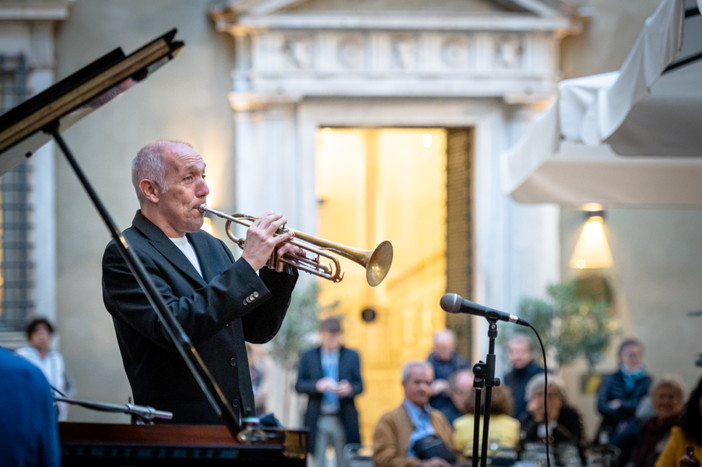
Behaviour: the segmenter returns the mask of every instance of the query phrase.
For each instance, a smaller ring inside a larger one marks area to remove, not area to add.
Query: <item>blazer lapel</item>
[[[216,258],[216,256],[210,252],[210,247],[206,241],[204,235],[187,234],[187,236],[194,249],[199,260],[200,267],[202,274],[202,278],[206,284],[218,273],[214,268],[219,265],[213,264],[212,258]],[[209,260],[204,260],[205,257]]]
[[[317,347],[316,351],[317,353],[316,364],[317,362],[320,378],[322,378],[326,375],[324,375],[324,371],[322,363],[322,349],[321,347]]]
[[[181,251],[161,230],[138,211],[134,219],[133,224],[148,240],[157,251],[168,261],[186,275],[204,286],[206,283],[204,279]]]
[[[344,346],[339,347],[339,359],[338,366],[339,380],[343,379],[342,374],[345,374],[345,363],[346,359],[345,358],[345,354],[346,354]]]

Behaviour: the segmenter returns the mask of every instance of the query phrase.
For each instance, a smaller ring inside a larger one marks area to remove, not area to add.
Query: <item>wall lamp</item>
[[[576,269],[599,269],[610,268],[614,264],[606,234],[604,222],[605,212],[600,205],[598,210],[588,210],[584,212],[586,218],[579,235],[570,263],[570,267]]]

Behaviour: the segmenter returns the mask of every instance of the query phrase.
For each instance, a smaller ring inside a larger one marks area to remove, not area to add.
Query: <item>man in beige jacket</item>
[[[427,362],[409,362],[403,367],[402,380],[404,392],[404,399],[401,405],[383,415],[377,425],[373,435],[373,459],[375,467],[408,467],[412,466],[437,467],[447,467],[451,465],[448,461],[438,457],[420,460],[414,449],[416,441],[432,434],[437,435],[444,443],[449,450],[453,451],[451,428],[443,414],[428,405],[433,379],[433,369]]]

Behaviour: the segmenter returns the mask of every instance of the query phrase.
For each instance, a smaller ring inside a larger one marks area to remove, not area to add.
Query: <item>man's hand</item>
[[[248,262],[255,271],[257,271],[264,267],[274,253],[279,256],[290,253],[302,254],[302,249],[288,242],[293,238],[293,232],[287,232],[277,235],[276,232],[287,222],[287,218],[280,213],[266,212],[255,220],[247,230],[245,242],[242,254],[242,258]],[[278,269],[282,269],[282,265],[278,265]]]
[[[616,410],[620,408],[622,404],[621,400],[619,399],[615,399],[610,401],[609,400],[608,407],[614,410]]]
[[[331,378],[326,377],[317,381],[315,387],[318,392],[323,393],[327,391],[330,391],[334,392],[337,388],[337,382]]]
[[[341,398],[349,396],[352,393],[353,389],[351,384],[346,380],[343,380],[339,382],[337,387],[335,391],[334,391],[337,396]]]
[[[278,272],[282,272],[284,269],[285,263],[279,260],[281,258],[286,255],[291,256],[306,257],[305,251],[304,249],[293,244],[289,241],[274,250],[275,260],[274,265],[268,267],[274,268]]]
[[[431,396],[439,394],[446,393],[448,392],[449,386],[448,381],[443,379],[438,379],[434,380],[431,386]]]

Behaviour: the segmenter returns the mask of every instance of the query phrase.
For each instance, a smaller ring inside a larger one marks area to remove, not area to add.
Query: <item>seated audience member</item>
[[[549,374],[547,393],[548,424],[549,438],[554,445],[569,444],[577,447],[580,457],[584,459],[586,440],[585,442],[582,418],[579,412],[567,403],[563,384],[557,376]],[[546,435],[544,419],[544,396],[545,378],[544,373],[533,377],[526,386],[527,408],[526,412],[520,420],[522,433],[526,442],[540,442]]]
[[[436,332],[433,336],[433,349],[427,358],[427,362],[432,366],[434,374],[434,381],[431,388],[430,406],[440,411],[449,419],[454,415],[455,409],[451,401],[450,395],[449,380],[450,376],[457,371],[470,368],[470,363],[456,352],[456,337],[454,332],[449,329],[444,329]]]
[[[653,467],[669,436],[672,427],[678,425],[683,408],[684,394],[684,383],[678,375],[668,375],[660,378],[654,385],[652,389],[651,402],[654,415],[643,422],[642,426],[637,436],[633,460],[634,467]]]
[[[702,461],[702,377],[695,388],[690,395],[684,407],[679,426],[671,427],[670,436],[655,464],[655,467],[678,467],[680,458],[686,455],[687,451],[687,447],[691,446],[694,450],[694,455],[698,460]]]
[[[404,399],[400,406],[384,414],[376,425],[373,435],[373,462],[376,467],[395,466],[411,466],[444,467],[450,466],[455,459],[451,428],[443,414],[428,405],[433,377],[432,366],[426,362],[409,362],[403,367],[402,380]],[[421,449],[429,439],[433,439],[441,446],[430,454]]]
[[[500,448],[516,448],[519,441],[520,431],[520,422],[512,416],[513,408],[511,391],[505,386],[497,386],[492,388],[492,397],[488,438],[491,444],[495,443]],[[464,402],[468,413],[454,421],[453,425],[454,431],[453,438],[455,448],[461,452],[467,457],[472,457],[474,440],[474,427],[475,399],[473,389]],[[481,429],[485,428],[481,416]],[[482,433],[478,444],[482,445]],[[481,414],[486,410],[483,406]],[[483,401],[486,396],[483,391]]]
[[[472,392],[474,377],[472,370],[468,369],[464,369],[455,372],[450,376],[448,381],[449,385],[449,394],[451,402],[451,406],[446,409],[444,414],[451,425],[459,417],[467,413],[465,403],[467,396]]]
[[[648,394],[651,383],[651,378],[645,370],[643,363],[643,345],[639,340],[631,338],[625,340],[620,344],[618,352],[619,366],[617,371],[604,377],[597,391],[597,408],[603,418],[597,433],[606,433],[610,443],[620,449],[619,465],[624,465],[629,461],[633,447],[635,438],[640,426],[639,421],[636,416],[636,412],[642,399]]]
[[[512,366],[511,370],[504,375],[504,384],[509,387],[512,393],[514,406],[514,417],[520,419],[526,410],[526,404],[525,389],[528,382],[536,375],[545,371],[533,360],[532,349],[532,344],[530,338],[524,334],[516,334],[507,342],[508,357]]]
[[[0,387],[0,447],[0,466],[26,466],[49,467],[59,466],[61,461],[56,413],[53,401],[52,391],[46,378],[40,369],[31,363],[6,349],[0,347],[0,373],[2,380]]]

